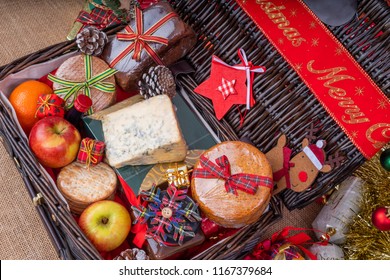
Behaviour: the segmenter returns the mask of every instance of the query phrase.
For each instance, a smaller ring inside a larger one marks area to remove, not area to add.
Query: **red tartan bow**
[[[283,147],[283,165],[281,169],[273,173],[273,178],[275,182],[276,182],[285,177],[286,183],[287,188],[291,188],[291,183],[290,176],[289,172],[290,168],[295,166],[295,164],[291,162],[290,161],[292,151],[291,149],[287,147]]]
[[[161,37],[151,35],[156,31],[170,19],[177,16],[176,14],[172,12],[168,14],[161,19],[157,22],[145,32],[143,30],[144,26],[143,21],[143,16],[142,12],[139,8],[135,8],[135,22],[136,20],[135,32],[129,25],[125,27],[125,32],[117,34],[117,39],[125,41],[135,41],[127,47],[110,63],[110,67],[113,67],[131,52],[134,50],[133,59],[140,62],[140,57],[143,49],[152,57],[157,64],[163,64],[162,60],[160,59],[158,55],[153,49],[150,45],[150,42],[168,45],[168,39]]]
[[[104,10],[97,7],[93,9],[91,13],[89,13],[85,11],[81,11],[77,19],[76,20],[84,25],[93,26],[97,27],[99,29],[103,29],[108,26],[113,24],[117,24],[122,23],[120,19],[116,17],[112,10]]]
[[[268,177],[251,174],[239,173],[232,175],[230,169],[230,164],[228,158],[224,155],[216,159],[216,164],[211,161],[203,155],[200,158],[200,162],[203,168],[198,168],[193,171],[193,176],[196,178],[221,178],[225,180],[225,187],[226,191],[238,195],[237,190],[240,190],[253,195],[256,193],[258,186],[262,186],[267,187],[273,189],[273,183],[272,179]]]

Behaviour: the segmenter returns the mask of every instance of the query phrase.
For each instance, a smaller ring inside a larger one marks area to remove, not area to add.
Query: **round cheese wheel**
[[[237,195],[227,192],[225,188],[225,180],[220,178],[193,178],[191,186],[193,199],[198,203],[201,210],[209,219],[222,226],[228,228],[238,228],[254,222],[258,220],[264,211],[270,200],[272,189],[264,186],[258,186],[257,191],[253,195],[237,189]],[[265,155],[252,145],[243,142],[235,141],[227,141],[216,145],[204,153],[203,155],[214,163],[216,159],[224,155],[229,159],[231,174],[243,173],[269,177],[272,179],[272,169]],[[199,160],[194,167],[194,170],[202,167]]]
[[[88,167],[86,165],[76,162],[74,162],[61,169],[61,170],[57,178],[57,185],[60,191],[68,202],[71,211],[76,214],[81,214],[83,210],[96,201],[105,200],[112,200],[114,197],[117,184],[117,178],[113,169],[106,164],[101,162],[97,166],[92,165]]]
[[[55,76],[61,79],[74,82],[86,82],[86,77],[84,59],[84,55],[77,55],[64,61],[56,71]],[[96,112],[106,108],[115,103],[116,99],[116,92],[110,93],[105,92],[91,86],[90,91],[92,102],[92,108],[94,112]],[[108,64],[101,59],[94,56],[91,57],[92,73],[92,77],[100,74],[109,68]],[[101,81],[115,85],[115,79],[114,75],[113,75]],[[53,89],[56,90],[65,86],[54,82],[53,85]],[[66,105],[69,105],[72,101],[74,97],[70,97],[66,102]],[[76,95],[84,93],[81,89]],[[59,94],[62,98],[66,94]]]

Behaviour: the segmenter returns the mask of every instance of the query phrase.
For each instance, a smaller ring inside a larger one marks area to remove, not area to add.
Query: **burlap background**
[[[0,0],[0,66],[8,63],[19,57],[64,40],[74,20],[83,4],[83,0],[68,0],[64,1],[42,0],[31,1],[27,0]],[[0,143],[0,245],[0,259],[58,259],[57,254],[34,207],[21,178],[12,160],[8,155],[2,143]],[[313,204],[304,209],[291,212],[284,210],[284,219],[270,228],[267,235],[281,229],[285,226],[308,227],[320,209],[319,205]]]
[[[18,58],[48,46],[65,40],[66,36],[83,4],[84,0],[37,0],[33,1],[25,0],[0,0],[0,66],[8,63]],[[4,146],[0,143],[0,245],[0,259],[58,259],[57,254],[34,207],[21,178],[11,159],[6,152]]]

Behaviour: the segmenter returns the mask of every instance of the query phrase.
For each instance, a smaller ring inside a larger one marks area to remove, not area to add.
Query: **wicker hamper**
[[[233,0],[171,0],[169,1],[183,19],[191,25],[201,39],[186,59],[196,68],[194,73],[179,76],[178,81],[187,99],[200,113],[222,140],[236,140],[246,135],[261,151],[268,151],[274,144],[273,137],[277,131],[286,132],[295,150],[305,134],[301,124],[320,116],[329,129],[323,131],[321,136],[332,140],[327,147],[328,152],[341,151],[347,158],[343,165],[329,175],[321,174],[311,190],[303,193],[294,193],[288,190],[283,192],[280,197],[289,209],[299,208],[303,207],[331,189],[364,162],[364,158],[322,108],[293,70],[287,68],[287,64],[252,22]],[[58,193],[55,185],[42,167],[37,162],[29,149],[27,141],[15,125],[17,121],[11,109],[0,98],[0,136],[6,140],[8,150],[22,176],[26,186],[59,255],[63,259],[102,259],[100,255],[83,234]],[[237,64],[236,48],[233,44],[243,47],[252,62],[267,66],[267,72],[259,79],[255,79],[254,87],[257,104],[246,117],[252,120],[251,126],[245,125],[239,129],[239,118],[236,111],[231,110],[220,123],[216,120],[210,101],[194,93],[193,89],[208,77],[210,69],[210,57],[214,53],[230,64]],[[380,0],[373,1],[365,0],[359,2],[359,16],[348,24],[348,30],[342,26],[330,29],[345,46],[383,91],[388,95],[390,91],[389,86],[389,29],[389,9],[385,2]],[[194,259],[240,259],[259,242],[265,229],[272,223],[281,217],[281,205],[279,197],[274,197],[270,204],[270,209],[254,224],[247,226],[198,255]],[[26,56],[0,68],[0,81],[9,76],[31,66],[60,57],[76,49],[75,41],[67,41]],[[294,93],[309,101],[303,106],[298,99],[291,98]],[[291,107],[291,114],[282,116],[279,108]],[[117,26],[106,30],[108,34],[114,34],[123,27]],[[369,55],[364,45],[375,51],[374,55]],[[232,41],[221,40],[227,36],[235,39]],[[381,29],[383,32],[382,36],[374,37]],[[374,21],[375,27],[367,29]],[[297,128],[288,132],[291,127]]]

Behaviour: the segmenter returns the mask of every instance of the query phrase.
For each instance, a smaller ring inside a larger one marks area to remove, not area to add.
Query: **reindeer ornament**
[[[276,194],[285,189],[289,188],[296,192],[302,192],[309,188],[319,173],[320,172],[326,173],[331,171],[332,167],[328,164],[325,164],[326,156],[324,150],[325,144],[325,140],[319,140],[314,144],[310,144],[308,139],[304,138],[302,142],[302,151],[297,154],[292,158],[291,157],[292,150],[286,146],[286,135],[281,135],[278,140],[277,146],[270,150],[266,155],[270,163],[273,170],[273,178],[276,185],[273,194]]]

